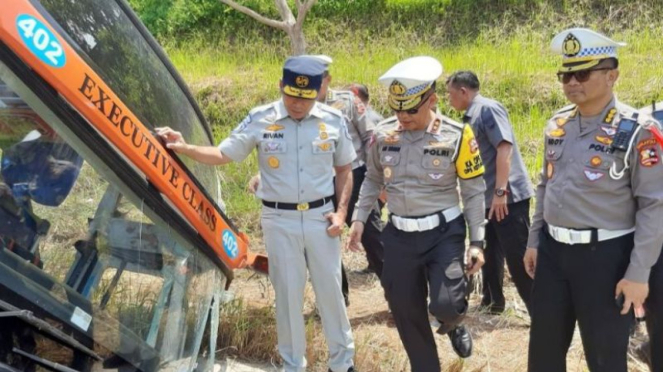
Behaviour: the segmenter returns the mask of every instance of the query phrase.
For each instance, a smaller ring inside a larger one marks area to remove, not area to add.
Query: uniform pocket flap
[[[331,140],[324,140],[322,141],[314,141],[312,145],[313,145],[313,154],[326,154],[335,152],[335,142]]]
[[[399,163],[400,159],[400,153],[388,152],[387,153],[383,153],[381,154],[380,163],[383,165],[396,165]]]

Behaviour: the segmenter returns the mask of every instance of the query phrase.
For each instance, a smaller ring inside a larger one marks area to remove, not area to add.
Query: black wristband
[[[474,247],[478,247],[479,248],[484,249],[484,241],[470,241],[470,246]]]

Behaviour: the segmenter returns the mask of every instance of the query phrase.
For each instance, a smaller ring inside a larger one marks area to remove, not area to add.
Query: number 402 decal
[[[45,63],[53,67],[59,68],[65,66],[66,58],[62,46],[53,33],[46,27],[42,21],[30,15],[22,14],[17,17],[16,25],[19,33],[23,41],[33,54]]]

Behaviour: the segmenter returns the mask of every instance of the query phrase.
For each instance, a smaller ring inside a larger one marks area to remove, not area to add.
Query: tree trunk
[[[278,11],[282,19],[281,21],[270,19],[256,12],[245,6],[239,4],[234,0],[219,0],[223,3],[247,15],[264,24],[284,31],[288,34],[291,44],[291,50],[294,55],[300,55],[306,53],[307,46],[303,30],[303,25],[305,17],[312,6],[316,4],[318,0],[296,0],[296,4],[298,11],[296,20],[286,0],[274,0]]]
[[[292,25],[287,32],[290,39],[292,55],[301,55],[306,53],[307,44],[305,38],[302,28],[297,25]]]

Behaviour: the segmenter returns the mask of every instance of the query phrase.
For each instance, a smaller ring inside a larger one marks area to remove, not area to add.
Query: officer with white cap
[[[485,185],[482,177],[484,170],[476,140],[470,126],[458,123],[436,112],[437,96],[435,91],[436,83],[442,72],[442,65],[435,58],[423,56],[407,59],[395,65],[378,80],[389,89],[388,103],[396,115],[379,124],[370,146],[367,158],[368,170],[355,211],[348,245],[350,249],[357,250],[365,222],[382,189],[386,189],[390,218],[382,234],[385,256],[382,280],[399,334],[409,358],[412,372],[430,372],[441,371],[435,342],[428,318],[428,311],[442,324],[438,332],[449,336],[455,351],[463,358],[471,355],[472,341],[468,331],[460,324],[468,309],[466,297],[467,280],[464,268],[466,230],[469,226],[470,245],[467,269],[470,275],[478,271],[483,263],[484,215],[484,199]],[[427,299],[430,295],[430,304],[427,312]]]
[[[304,292],[308,268],[329,349],[329,367],[332,372],[353,372],[354,343],[341,291],[341,246],[340,239],[352,186],[351,164],[356,156],[343,117],[339,111],[316,101],[322,82],[325,66],[317,60],[303,57],[292,57],[285,62],[281,84],[282,99],[254,109],[218,147],[205,147],[186,144],[180,134],[169,128],[158,128],[157,132],[164,138],[169,148],[203,163],[218,165],[244,160],[254,149],[258,151],[258,162],[261,179],[256,194],[262,201],[262,227],[269,260],[269,276],[275,290],[278,346],[286,372],[301,372],[306,370],[306,352],[305,327],[303,316]],[[332,201],[334,193],[339,201],[335,211]]]
[[[659,256],[663,242],[663,167],[660,160],[660,149],[649,131],[643,128],[643,115],[614,98],[613,87],[619,75],[616,49],[624,45],[588,29],[576,28],[561,32],[552,40],[552,49],[563,56],[558,76],[566,96],[573,105],[559,111],[546,123],[543,170],[536,194],[536,209],[529,236],[525,265],[534,282],[531,300],[531,326],[529,356],[529,372],[566,371],[566,356],[577,320],[590,371],[627,372],[627,350],[630,327],[633,321],[633,309],[642,306],[647,296],[650,271]]]

